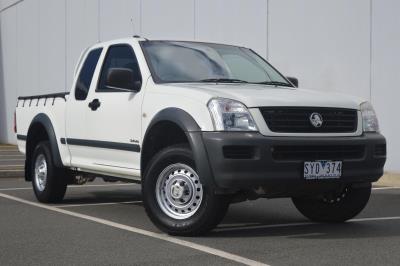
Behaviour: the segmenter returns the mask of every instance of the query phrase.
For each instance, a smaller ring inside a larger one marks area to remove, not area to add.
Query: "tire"
[[[292,200],[297,209],[306,217],[315,222],[338,223],[344,222],[358,215],[365,207],[369,200],[371,193],[371,185],[370,183],[362,187],[347,187],[340,193],[335,193],[316,198],[292,198]]]
[[[53,161],[53,157],[50,149],[50,145],[48,141],[44,141],[39,143],[38,143],[34,150],[32,159],[31,168],[32,177],[31,178],[34,192],[38,201],[45,203],[54,203],[62,201],[64,197],[66,191],[67,185],[67,180],[66,175],[63,169],[57,168],[54,165]]]
[[[173,145],[162,150],[154,156],[147,167],[142,185],[143,200],[145,209],[150,219],[160,230],[172,235],[191,236],[204,234],[215,227],[224,217],[230,202],[230,196],[226,195],[215,195],[211,187],[204,185],[203,178],[196,174],[194,160],[190,148],[186,145]]]

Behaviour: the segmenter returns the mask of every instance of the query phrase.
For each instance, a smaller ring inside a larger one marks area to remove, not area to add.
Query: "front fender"
[[[144,138],[143,144],[146,145],[146,137],[151,128],[159,122],[166,121],[172,122],[181,128],[186,135],[194,157],[197,172],[202,176],[206,184],[207,185],[216,188],[210,165],[208,158],[208,155],[203,142],[202,133],[201,129],[194,119],[190,114],[183,110],[178,108],[171,107],[164,109],[155,115],[147,128]],[[142,150],[146,148],[144,145]]]

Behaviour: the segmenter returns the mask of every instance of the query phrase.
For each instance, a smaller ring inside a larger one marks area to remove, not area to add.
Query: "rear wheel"
[[[370,183],[360,187],[355,187],[349,186],[338,192],[334,192],[323,195],[319,197],[312,197],[292,198],[293,202],[297,209],[305,216],[311,220],[318,222],[339,223],[351,219],[361,212],[365,207],[369,200],[371,192],[371,185]]]
[[[65,194],[67,186],[67,179],[63,169],[56,168],[54,165],[50,148],[50,145],[48,141],[44,141],[39,143],[38,144],[33,153],[32,163],[31,168],[32,166],[31,174],[32,172],[32,183],[34,192],[38,201],[46,203],[57,202],[61,201]]]
[[[212,229],[221,221],[225,214],[229,205],[229,196],[225,195],[215,195],[213,190],[204,184],[202,177],[196,172],[194,162],[191,151],[187,145],[174,145],[161,151],[152,159],[146,172],[142,186],[143,199],[145,208],[148,215],[154,224],[161,230],[170,234],[177,235],[200,235]]]

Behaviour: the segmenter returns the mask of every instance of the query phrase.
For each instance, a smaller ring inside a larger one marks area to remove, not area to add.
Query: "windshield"
[[[250,83],[267,84],[293,87],[284,77],[263,59],[253,51],[246,48],[227,45],[206,43],[185,42],[175,41],[143,41],[141,43],[154,80],[158,83],[199,82],[245,83]]]

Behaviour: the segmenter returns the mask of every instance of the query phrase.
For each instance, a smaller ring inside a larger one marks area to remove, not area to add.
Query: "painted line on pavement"
[[[265,229],[273,228],[288,227],[309,226],[310,225],[327,225],[326,223],[306,222],[302,222],[298,223],[288,223],[280,224],[258,225],[254,225],[250,224],[246,225],[231,226],[225,227],[221,226],[216,228],[216,231],[221,232],[225,231],[240,230],[244,230]],[[351,219],[346,222],[362,222],[377,221],[396,220],[400,220],[400,216],[394,216],[392,217],[379,217],[361,218]]]
[[[68,188],[77,188],[96,187],[104,187],[123,186],[137,185],[139,184],[131,183],[121,183],[117,184],[97,184],[77,185],[69,185]],[[10,188],[0,188],[0,191],[4,191],[23,190],[29,190],[33,188],[31,187],[14,187]],[[372,190],[379,190],[396,189],[400,189],[400,187],[380,187],[378,188],[372,188]]]
[[[253,260],[237,255],[228,252],[203,245],[188,241],[169,236],[164,234],[153,232],[135,227],[122,224],[99,218],[62,209],[56,207],[43,204],[39,203],[31,202],[20,198],[5,194],[0,193],[0,197],[15,201],[40,208],[55,212],[90,221],[100,224],[127,231],[149,237],[161,240],[181,246],[192,249],[209,254],[228,260],[244,264],[245,265],[268,265],[263,263]]]
[[[137,185],[134,183],[119,183],[115,184],[95,184],[79,185],[69,185],[68,188],[76,188],[93,187],[105,187],[122,186],[130,186]]]
[[[32,190],[32,187],[20,187],[18,188],[0,188],[0,191],[11,191],[26,190]]]
[[[390,187],[376,187],[371,189],[374,190],[385,190],[396,189],[400,189],[400,187],[394,186]]]
[[[277,237],[285,238],[289,238],[293,237],[291,238],[300,237],[305,237],[320,236],[324,235],[324,233],[308,233],[304,234],[298,234],[282,235]]]
[[[298,223],[289,223],[277,224],[259,225],[261,224],[256,225],[248,224],[243,224],[245,225],[238,224],[238,226],[233,226],[231,225],[227,227],[224,227],[223,224],[219,227],[216,228],[216,231],[220,232],[225,231],[237,230],[241,230],[248,229],[246,230],[259,229],[279,228],[282,227],[293,227],[302,226],[315,225],[319,223],[309,222],[300,222]]]
[[[121,202],[111,202],[93,203],[73,204],[56,205],[52,205],[52,206],[60,208],[80,207],[91,206],[95,206],[112,205],[125,204],[129,204],[142,203],[142,201],[123,201]]]
[[[395,220],[400,220],[400,216],[395,216],[391,217],[378,217],[362,218],[357,218],[349,220],[349,222],[363,222],[374,221],[378,221]]]
[[[130,186],[136,185],[133,183],[123,183],[119,184],[95,184],[89,185],[91,184],[85,185],[69,185],[68,188],[77,188],[96,187],[105,187],[124,186]],[[16,187],[12,188],[0,188],[0,191],[5,191],[22,190],[30,190],[33,188],[31,187]]]

